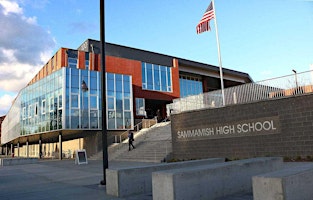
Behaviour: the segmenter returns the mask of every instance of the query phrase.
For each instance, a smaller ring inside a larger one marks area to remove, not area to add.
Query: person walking
[[[130,151],[132,146],[133,149],[135,149],[135,146],[133,144],[134,139],[133,132],[131,131],[129,131],[128,136],[129,150]]]

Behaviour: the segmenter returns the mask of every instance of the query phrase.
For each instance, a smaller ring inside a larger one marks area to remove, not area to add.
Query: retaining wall
[[[171,115],[172,127],[172,135],[173,157],[177,159],[196,159],[214,157],[243,158],[269,156],[294,157],[302,157],[313,156],[313,94],[304,95],[244,104],[233,105],[220,108],[200,110]]]

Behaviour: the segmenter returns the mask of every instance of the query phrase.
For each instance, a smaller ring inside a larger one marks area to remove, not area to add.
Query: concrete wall
[[[199,110],[172,115],[172,134],[173,156],[177,159],[194,159],[214,157],[226,157],[231,159],[238,158],[244,158],[260,156],[270,156],[295,157],[300,156],[304,157],[313,155],[313,95],[310,94],[274,100],[270,100],[246,104],[227,106],[223,108]]]
[[[282,199],[287,200],[297,199],[306,200],[311,200],[313,196],[313,192],[312,188],[313,184],[313,164],[304,165],[290,168],[289,168],[255,176],[252,178],[253,188],[253,194],[254,200],[278,200]]]
[[[204,199],[210,200],[217,199],[231,195],[241,193],[248,193],[252,192],[252,177],[256,175],[281,169],[283,165],[282,158],[255,158],[222,163],[218,163],[206,165],[202,165],[162,171],[152,173],[153,199],[162,200],[174,200],[189,199],[193,200]]]
[[[207,159],[191,161],[181,162],[168,163],[164,164],[159,164],[144,166],[127,168],[117,169],[107,169],[106,172],[107,183],[106,188],[107,194],[119,197],[126,197],[126,196],[150,193],[152,192],[152,173],[158,171],[181,168],[186,167],[195,167],[203,165],[207,165],[217,163],[223,163],[225,159],[221,158],[213,158],[211,159]]]

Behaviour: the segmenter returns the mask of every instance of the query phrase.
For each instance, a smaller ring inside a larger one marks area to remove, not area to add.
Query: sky
[[[271,78],[292,74],[292,68],[298,72],[309,71],[313,62],[313,0],[215,0],[215,8],[222,62],[222,67],[248,73],[255,82]],[[100,40],[99,0],[0,0],[0,116],[6,114],[18,92],[23,88],[55,53],[61,47],[77,49],[87,38]],[[112,43],[131,47],[218,66],[218,57],[214,21],[210,21],[212,31],[196,35],[196,27],[211,0],[105,0],[105,41]]]

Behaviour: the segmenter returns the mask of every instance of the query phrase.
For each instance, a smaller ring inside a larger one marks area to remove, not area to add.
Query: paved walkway
[[[61,161],[57,160],[43,160],[35,164],[8,166],[0,166],[0,200],[46,200],[50,199],[59,200],[91,200],[89,199],[96,200],[123,200],[152,200],[152,194],[135,196],[125,198],[117,198],[106,194],[106,187],[99,184],[103,177],[102,161],[96,160],[89,160],[87,165],[75,165],[74,160],[65,160]],[[130,166],[137,166],[153,164],[156,163],[123,162],[109,162],[109,168],[116,168]],[[252,194],[239,194],[228,197],[221,198],[220,200],[253,200]],[[302,165],[307,163],[286,163],[284,167]]]
[[[8,166],[0,166],[0,199],[3,200],[43,200],[47,199],[62,200],[68,200],[72,199],[79,200],[89,200],[108,199],[117,200],[126,198],[118,198],[107,195],[105,186],[99,184],[103,177],[102,161],[89,160],[87,165],[75,165],[74,160],[62,160],[64,161],[55,160],[45,161],[40,161],[36,164]],[[146,165],[150,163],[123,162],[109,162],[109,168],[128,166],[135,166]],[[128,198],[126,199],[133,200],[141,199],[146,200],[152,200],[152,195],[142,195]]]

